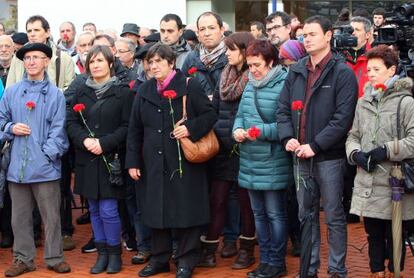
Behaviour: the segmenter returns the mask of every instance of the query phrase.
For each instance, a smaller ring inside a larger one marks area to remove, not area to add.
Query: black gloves
[[[366,171],[369,172],[373,172],[375,169],[377,163],[371,158],[369,161],[368,157],[369,159],[369,154],[361,151],[357,151],[352,154],[352,159],[358,166],[362,168]]]
[[[386,160],[387,160],[388,156],[387,153],[387,149],[385,145],[378,147],[372,150],[367,153],[371,158],[373,160],[377,163],[376,164],[380,163]]]

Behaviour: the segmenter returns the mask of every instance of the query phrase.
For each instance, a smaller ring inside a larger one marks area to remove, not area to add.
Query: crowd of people
[[[333,24],[329,19],[318,15],[307,18],[302,24],[296,16],[279,11],[270,14],[264,20],[251,22],[249,31],[231,32],[218,13],[202,12],[195,24],[185,26],[178,15],[168,14],[161,18],[158,31],[125,22],[120,38],[113,30],[97,30],[93,23],[85,23],[79,35],[71,21],[60,24],[60,38],[56,43],[52,40],[48,21],[39,14],[26,20],[26,33],[0,34],[0,138],[2,145],[0,180],[0,248],[13,248],[13,262],[5,272],[5,277],[13,277],[36,270],[34,262],[36,247],[42,244],[42,223],[44,231],[44,260],[49,270],[59,273],[71,272],[63,251],[75,249],[72,209],[73,193],[80,195],[88,211],[77,219],[78,224],[91,223],[90,241],[80,249],[86,253],[98,252],[96,262],[90,269],[91,274],[105,273],[112,274],[122,271],[122,249],[137,251],[130,260],[134,264],[148,264],[137,273],[142,278],[170,271],[170,261],[176,264],[176,278],[192,277],[195,267],[215,267],[218,245],[223,238],[222,258],[235,257],[231,269],[248,269],[258,261],[255,268],[247,273],[248,278],[275,278],[287,275],[286,257],[289,238],[292,256],[297,256],[305,270],[298,277],[316,278],[320,269],[320,232],[319,213],[322,207],[328,231],[329,251],[326,270],[330,278],[346,277],[347,223],[363,221],[368,241],[369,277],[399,277],[404,268],[405,247],[401,247],[401,254],[394,254],[392,231],[392,190],[389,177],[399,162],[414,158],[413,80],[400,72],[398,50],[387,45],[376,45],[374,35],[385,22],[385,11],[379,7],[372,12],[342,10],[335,25],[351,24],[357,44],[345,51],[332,48]],[[209,161],[194,162],[186,156],[181,144],[186,139],[199,143],[212,129],[219,142],[219,152]],[[414,210],[414,194],[402,194],[402,236],[413,230]],[[401,264],[396,268],[392,259],[401,256]],[[258,243],[259,259],[254,251]]]

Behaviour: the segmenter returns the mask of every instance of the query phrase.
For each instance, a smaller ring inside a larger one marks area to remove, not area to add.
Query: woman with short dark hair
[[[240,145],[240,166],[238,182],[241,187],[248,190],[256,228],[256,235],[258,240],[260,253],[260,263],[256,269],[248,273],[248,277],[280,277],[286,275],[287,216],[286,207],[286,190],[289,183],[293,183],[292,164],[290,154],[285,151],[278,137],[278,127],[276,121],[276,114],[280,94],[288,71],[281,66],[273,47],[269,41],[256,40],[247,47],[246,57],[250,72],[248,82],[243,93],[233,127],[233,137]]]
[[[175,56],[173,51],[168,45],[156,44],[149,49],[146,57],[151,73],[154,77],[142,84],[134,102],[128,134],[126,167],[133,179],[141,182],[139,198],[143,198],[141,205],[143,223],[152,228],[151,244],[152,248],[150,262],[139,272],[139,276],[144,277],[170,271],[169,262],[172,252],[172,238],[177,241],[178,246],[175,255],[175,260],[177,264],[177,278],[192,277],[192,271],[199,261],[201,248],[200,238],[202,227],[209,222],[208,197],[208,188],[206,168],[206,163],[191,163],[184,157],[183,152],[177,145],[177,140],[187,137],[192,141],[197,141],[207,134],[212,128],[216,120],[216,115],[212,106],[197,80],[188,78],[180,71],[175,69]],[[183,100],[186,105],[187,117],[182,121],[178,122],[183,117]]]
[[[114,73],[113,67],[114,63],[114,58],[108,46],[94,46],[88,53],[86,60],[86,71],[88,77],[85,83],[76,92],[71,102],[71,107],[68,111],[67,122],[67,132],[73,143],[76,152],[75,167],[76,174],[74,192],[87,198],[95,242],[98,252],[97,261],[90,271],[93,274],[104,272],[111,273],[118,273],[121,269],[121,224],[118,212],[118,199],[124,198],[125,192],[124,187],[112,183],[109,178],[110,174],[109,164],[117,157],[123,162],[129,118],[133,99],[133,95],[127,85],[121,85]]]
[[[368,251],[370,262],[370,277],[385,277],[385,258],[389,255],[388,269],[391,273],[389,277],[393,277],[394,270],[391,226],[392,210],[392,190],[389,182],[390,174],[394,164],[403,160],[414,158],[414,100],[411,95],[411,90],[413,83],[410,78],[400,78],[396,73],[399,60],[396,52],[385,45],[381,45],[372,49],[366,53],[369,83],[365,86],[364,96],[358,100],[353,125],[346,142],[346,149],[348,161],[352,164],[358,166],[355,179],[350,212],[363,217],[365,230],[368,235]],[[414,219],[414,194],[403,194],[401,198],[403,226],[405,226],[406,221]],[[401,103],[400,114],[401,136],[397,140],[397,107]],[[401,271],[404,266],[405,248],[403,240],[402,250]]]

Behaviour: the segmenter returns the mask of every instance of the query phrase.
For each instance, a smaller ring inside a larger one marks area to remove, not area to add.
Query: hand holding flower
[[[100,155],[104,152],[103,151],[100,144],[99,139],[93,139],[94,141],[94,145],[93,143],[92,147],[90,151],[94,154],[96,155]]]
[[[240,143],[245,141],[246,139],[247,132],[243,129],[239,128],[240,129],[236,129],[233,133],[233,136],[235,140],[235,141]]]
[[[315,154],[313,150],[312,149],[309,144],[303,144],[305,145],[300,145],[295,151],[296,155],[299,157],[304,159],[313,157]]]
[[[287,143],[285,147],[286,151],[291,152],[295,152],[298,147],[300,147],[300,144],[298,140],[294,138],[290,139]]]
[[[27,124],[21,123],[17,123],[12,126],[12,133],[17,136],[26,136],[31,134],[31,130],[29,126]]]

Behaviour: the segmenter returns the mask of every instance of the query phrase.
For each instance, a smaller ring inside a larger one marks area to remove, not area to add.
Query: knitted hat
[[[306,55],[306,52],[304,47],[302,43],[296,40],[289,40],[287,41],[281,45],[279,52],[279,58],[284,59],[288,59],[293,61],[297,61],[299,60]]]

